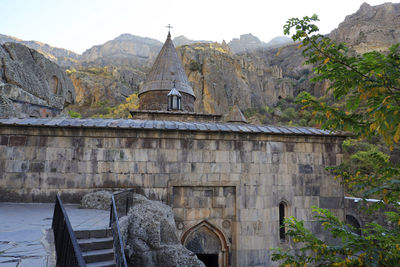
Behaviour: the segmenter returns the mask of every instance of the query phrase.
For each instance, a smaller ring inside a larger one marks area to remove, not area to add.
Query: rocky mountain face
[[[231,49],[234,53],[240,53],[248,51],[253,51],[262,48],[266,47],[268,45],[264,42],[260,41],[260,39],[253,35],[249,33],[250,34],[245,34],[240,36],[239,38],[235,38],[231,40],[228,44]]]
[[[90,67],[86,68],[80,67],[76,69],[67,70],[67,73],[72,82],[76,92],[75,104],[68,107],[68,109],[77,111],[85,116],[90,116],[108,106],[113,106],[124,102],[128,96],[138,91],[138,87],[145,77],[145,73],[133,69],[129,70],[109,66],[107,67]]]
[[[177,46],[187,45],[197,43],[212,43],[212,41],[202,40],[192,40],[182,35],[181,36],[175,37],[173,40],[174,45]]]
[[[256,106],[272,105],[279,98],[286,97],[292,95],[293,90],[292,85],[292,78],[282,77],[282,70],[279,66],[271,64],[270,60],[265,60],[265,56],[261,51],[259,55],[253,53],[245,54],[239,56],[232,53],[227,45],[223,45],[216,43],[210,44],[198,44],[178,47],[178,54],[181,58],[183,65],[194,90],[196,97],[195,110],[208,113],[226,113],[232,106],[236,104],[243,110]]]
[[[240,38],[235,38],[231,40],[228,44],[232,51],[237,54],[245,52],[250,52],[264,48],[264,49],[268,49],[273,48],[284,46],[289,44],[293,42],[292,41],[291,38],[284,36],[279,36],[274,38],[267,43],[261,41],[255,36],[249,33],[250,34],[245,34],[240,36]]]
[[[338,42],[343,42],[347,44],[357,52],[362,53],[373,50],[382,51],[387,50],[392,45],[396,43],[400,43],[400,3],[387,3],[376,6],[371,6],[365,2],[357,12],[346,17],[339,27],[330,33],[331,38]]]
[[[292,99],[301,91],[306,90],[316,95],[322,95],[329,84],[324,83],[310,84],[308,80],[312,72],[312,67],[303,65],[304,60],[300,51],[289,37],[278,37],[265,44],[250,33],[234,39],[230,42],[221,44],[204,41],[197,42],[182,36],[175,37],[174,41],[186,72],[195,92],[197,99],[194,111],[212,113],[225,113],[236,103],[242,110],[255,109],[265,109],[276,106],[281,99]],[[99,105],[112,105],[120,103],[130,94],[137,91],[154,61],[162,45],[161,41],[127,34],[123,34],[115,39],[87,50],[81,56],[70,53],[66,50],[49,49],[42,43],[43,50],[53,53],[48,57],[60,64],[62,57],[69,58],[72,64],[67,72],[77,92],[76,104],[70,107],[88,111]],[[337,42],[345,42],[358,53],[373,50],[384,50],[393,44],[400,42],[400,4],[387,3],[376,7],[363,4],[357,12],[348,16],[329,36]],[[0,40],[8,40],[13,37],[0,36]]]
[[[63,67],[70,67],[76,64],[80,58],[80,55],[71,51],[66,49],[53,47],[47,44],[36,41],[26,41],[10,36],[0,34],[0,44],[3,44],[7,42],[14,42],[22,44],[37,51],[42,54],[47,58],[55,62],[59,65]]]
[[[0,46],[0,117],[8,117],[12,116],[25,117],[52,117],[57,116],[68,104],[75,102],[75,91],[73,85],[63,70],[55,63],[47,59],[40,53],[35,50],[18,43],[6,43]]]
[[[95,46],[85,51],[82,55],[80,62],[81,65],[86,66],[128,66],[132,68],[141,69],[149,68],[160,50],[162,46],[161,42],[154,39],[141,37],[129,34],[123,34],[118,37],[101,45]]]

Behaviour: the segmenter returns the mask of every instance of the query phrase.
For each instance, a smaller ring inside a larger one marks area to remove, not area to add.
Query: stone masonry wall
[[[270,266],[269,248],[291,245],[279,240],[278,204],[283,200],[288,204],[287,214],[305,220],[316,232],[320,229],[311,222],[311,205],[330,209],[343,219],[343,190],[338,181],[325,171],[325,167],[338,163],[341,159],[341,138],[324,136],[300,136],[211,132],[112,129],[98,128],[0,126],[0,201],[54,201],[54,193],[60,192],[65,202],[78,201],[83,194],[94,189],[141,187],[148,194],[173,207],[178,230],[181,237],[194,226],[206,221],[218,229],[228,245],[230,266]]]
[[[149,91],[144,93],[139,96],[139,110],[161,110],[168,111],[168,99],[167,95],[170,91]],[[194,106],[195,98],[191,95],[181,92],[182,97],[181,100],[181,107],[183,111],[190,112],[194,112]]]

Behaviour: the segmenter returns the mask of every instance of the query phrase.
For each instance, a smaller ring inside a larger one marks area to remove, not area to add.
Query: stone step
[[[95,229],[79,230],[75,230],[74,232],[77,239],[81,239],[98,238],[103,238],[112,236],[112,233],[110,228],[107,228],[103,229]]]
[[[90,263],[86,264],[87,267],[115,267],[116,265],[115,261],[113,260],[111,261],[106,261]]]
[[[97,250],[82,252],[82,254],[87,264],[92,263],[108,261],[110,261],[114,260],[114,253],[113,249],[103,249],[101,250]]]
[[[108,249],[113,248],[113,238],[111,237],[105,237],[103,238],[96,238],[82,239],[78,239],[78,243],[82,252],[94,250]]]

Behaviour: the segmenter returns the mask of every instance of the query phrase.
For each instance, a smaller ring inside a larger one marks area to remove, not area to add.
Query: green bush
[[[189,67],[190,71],[197,71],[201,72],[202,68],[201,64],[194,60],[193,60],[189,63]]]
[[[77,112],[70,110],[72,111],[68,111],[68,115],[72,118],[80,118],[83,116],[78,112]]]

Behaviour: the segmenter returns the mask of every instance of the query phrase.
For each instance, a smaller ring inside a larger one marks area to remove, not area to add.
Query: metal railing
[[[116,206],[116,209],[118,213],[118,217],[120,218],[127,215],[131,206],[132,206],[133,194],[134,193],[136,193],[137,189],[128,189],[130,190],[126,190],[116,193],[113,194]]]
[[[57,193],[55,204],[52,225],[54,235],[55,245],[57,260],[57,266],[63,267],[76,266],[85,267],[86,265],[77,241],[68,217],[61,200],[59,195]]]
[[[111,228],[113,236],[114,250],[114,255],[117,267],[127,267],[127,263],[124,250],[124,246],[119,225],[119,219],[116,202],[115,203],[114,193],[111,197],[110,219],[110,223],[109,225]],[[125,216],[127,213],[126,211]]]

